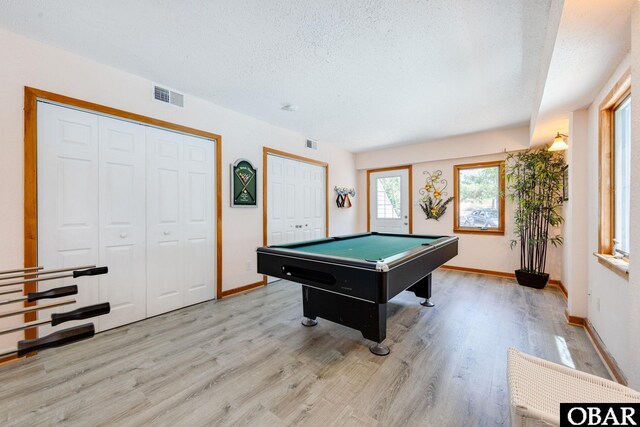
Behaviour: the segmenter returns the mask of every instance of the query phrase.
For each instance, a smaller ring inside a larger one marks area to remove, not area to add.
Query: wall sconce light
[[[564,139],[568,136],[567,135],[561,134],[558,132],[552,144],[548,149],[548,151],[561,151],[565,150],[569,147],[568,146]]]

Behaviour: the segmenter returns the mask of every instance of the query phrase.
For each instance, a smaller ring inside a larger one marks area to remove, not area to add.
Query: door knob
[[[408,225],[408,222],[404,222],[404,225]]]
[[[120,238],[125,238],[127,237],[127,233],[123,232],[121,233],[120,234]]]
[[[170,235],[170,231],[164,231],[163,234],[166,235]]]

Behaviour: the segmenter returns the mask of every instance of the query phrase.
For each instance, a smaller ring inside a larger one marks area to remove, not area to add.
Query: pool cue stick
[[[62,306],[75,303],[75,300],[66,300],[58,302],[44,305],[35,305],[14,310],[5,312],[0,312],[0,318],[8,317],[16,315],[19,315],[36,311]]]
[[[16,289],[5,291],[0,292],[0,295],[6,295],[15,293],[19,292],[23,292],[23,289],[21,288],[17,288],[19,289]]]
[[[36,270],[41,270],[44,268],[40,266],[36,267],[29,267],[27,268],[10,270],[0,271],[0,275],[10,274],[14,273],[25,272]]]
[[[59,298],[60,297],[74,295],[78,293],[78,289],[76,285],[71,285],[73,286],[68,286],[56,288],[50,290],[39,292],[28,293],[27,295],[21,297],[5,300],[0,300],[0,306],[17,302],[25,301],[30,303],[38,300],[45,299]]]
[[[4,277],[0,277],[0,280],[4,280],[22,278],[28,276],[36,276],[45,275],[70,271],[80,270],[84,270],[96,267],[95,265],[89,265],[87,266],[82,266],[66,268],[48,270],[33,272],[22,273]]]
[[[49,276],[42,278],[27,279],[6,283],[0,283],[0,287],[16,285],[39,282],[43,281],[59,279],[72,277],[75,278],[85,276],[91,276],[104,274],[108,273],[108,267],[99,267],[95,268],[91,268],[86,270],[74,271],[70,274],[65,274],[59,275]]]
[[[0,335],[19,331],[47,324],[51,324],[52,326],[56,326],[62,323],[75,320],[82,320],[110,313],[110,303],[102,303],[94,305],[80,308],[69,312],[61,313],[53,313],[50,320],[37,320],[14,326],[0,329]]]
[[[16,348],[7,350],[0,353],[0,357],[16,354],[21,357],[33,352],[66,345],[93,337],[95,334],[94,324],[90,323],[61,330],[40,338],[19,341]]]

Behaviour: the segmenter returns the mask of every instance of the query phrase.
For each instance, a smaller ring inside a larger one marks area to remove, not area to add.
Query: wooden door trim
[[[25,267],[37,265],[38,227],[37,216],[38,212],[37,201],[37,100],[48,101],[85,110],[91,112],[165,129],[171,130],[208,139],[215,140],[216,218],[216,298],[222,298],[222,155],[222,137],[217,134],[146,116],[34,88],[25,86],[24,93],[24,220],[24,263]],[[32,339],[37,337],[37,328],[25,330],[25,339]],[[27,283],[24,287],[24,294],[36,291],[36,283]],[[36,320],[36,313],[25,314],[25,322]],[[25,306],[36,304],[25,302]]]
[[[268,211],[267,192],[268,166],[268,155],[274,155],[290,159],[317,165],[325,168],[325,182],[326,192],[325,215],[325,236],[329,238],[329,163],[297,155],[274,149],[266,147],[263,147],[263,177],[262,181],[263,185],[263,192],[262,196],[263,204],[263,246],[267,246],[268,226],[268,219],[267,215]]]
[[[412,181],[412,165],[405,165],[401,166],[398,166],[382,168],[372,169],[367,170],[367,180],[366,184],[367,188],[367,232],[371,232],[370,225],[370,181],[370,177],[371,173],[382,172],[397,170],[401,170],[406,169],[408,172],[408,188],[409,204],[408,208],[409,230],[409,234],[413,234],[413,204]]]

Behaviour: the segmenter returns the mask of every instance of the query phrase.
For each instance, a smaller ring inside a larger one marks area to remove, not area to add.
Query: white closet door
[[[214,239],[214,203],[215,193],[213,184],[214,142],[158,129],[147,128],[147,315],[151,316],[214,298],[215,294],[214,272],[215,266]]]
[[[38,110],[38,262],[48,269],[99,264],[98,228],[98,117],[92,114],[39,102]],[[40,282],[38,290],[47,290],[58,286],[77,284],[79,289],[75,304],[54,311],[65,311],[99,302],[98,276]],[[51,311],[39,311],[38,318],[50,318]],[[40,328],[40,335],[51,332],[51,327],[45,326]],[[65,323],[61,327],[67,327],[87,321]]]
[[[301,169],[300,162],[274,155],[268,155],[268,188],[267,192],[268,200],[268,245],[286,244],[305,240],[302,228],[302,186],[300,181]]]
[[[303,209],[302,202],[302,188],[300,179],[301,175],[301,167],[300,162],[289,159],[283,159],[284,173],[284,202],[283,206],[284,210],[284,229],[285,243],[299,242],[305,240],[302,229],[302,213]]]
[[[147,315],[152,316],[182,307],[184,302],[183,287],[184,280],[183,239],[183,205],[181,201],[183,197],[184,177],[182,165],[183,149],[183,137],[179,134],[147,127]]]
[[[105,117],[99,117],[100,146],[99,150],[100,202],[100,264],[109,266],[109,274],[100,277],[100,300],[111,302],[111,314],[99,318],[101,329],[108,329],[139,320],[144,319],[146,314],[146,260],[145,171],[145,126]]]
[[[185,188],[183,192],[184,238],[184,306],[215,298],[214,274],[215,268],[214,243],[214,205],[215,193],[213,185],[214,142],[195,137],[183,136],[183,147],[184,159],[183,163]]]
[[[274,155],[268,155],[267,199],[268,213],[268,245],[298,242],[326,237],[326,194],[325,167]]]
[[[302,220],[301,222],[304,240],[320,239],[326,237],[326,196],[325,173],[325,168],[320,166],[307,163],[300,163],[301,173],[302,201],[303,199],[302,212]]]
[[[285,189],[284,166],[284,158],[272,155],[267,155],[268,186],[267,190],[268,222],[268,228],[267,245],[278,245],[286,242],[286,234],[284,213],[285,211]]]

